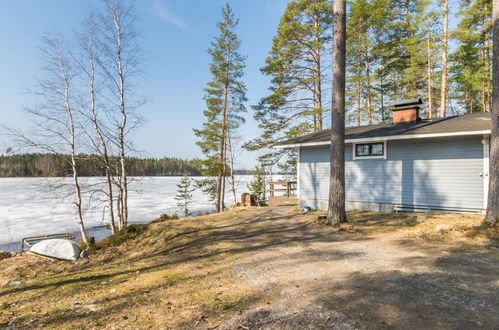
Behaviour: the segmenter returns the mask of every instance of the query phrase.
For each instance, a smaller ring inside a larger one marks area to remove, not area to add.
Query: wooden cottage
[[[489,140],[491,128],[491,113],[479,113],[435,119],[420,119],[419,114],[421,99],[399,101],[393,105],[393,122],[357,127],[346,128],[345,147],[346,195],[347,209],[386,211],[423,211],[481,213],[486,208],[488,187],[489,151]],[[327,209],[328,199],[330,167],[330,130],[325,130],[289,140],[276,146],[280,148],[298,148],[298,172],[297,195],[300,207],[309,206],[319,209]]]

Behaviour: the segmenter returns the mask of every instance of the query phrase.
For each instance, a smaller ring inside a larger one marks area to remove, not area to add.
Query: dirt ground
[[[348,213],[350,223],[335,228],[319,223],[316,213],[302,213],[291,207],[263,208],[235,209],[220,215],[210,215],[155,224],[138,240],[96,254],[87,259],[72,263],[50,261],[31,256],[21,256],[0,261],[0,328],[19,329],[39,327],[73,329],[125,328],[136,329],[161,328],[240,329],[474,329],[499,329],[499,232],[478,227],[480,216],[456,215],[382,214],[363,212]],[[13,281],[19,281],[21,285],[11,286]]]

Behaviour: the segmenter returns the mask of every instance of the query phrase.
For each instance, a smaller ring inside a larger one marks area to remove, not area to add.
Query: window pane
[[[371,155],[383,155],[383,144],[372,144],[371,146],[372,150],[371,151]]]
[[[369,154],[369,145],[365,144],[361,144],[363,145],[356,145],[356,156],[368,156]]]

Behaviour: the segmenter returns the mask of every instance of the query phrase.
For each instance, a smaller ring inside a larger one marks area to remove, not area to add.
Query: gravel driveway
[[[245,311],[227,323],[228,328],[238,326],[245,328],[320,328],[341,329],[364,328],[411,329],[499,329],[499,249],[494,245],[469,245],[462,242],[436,241],[427,241],[417,237],[403,227],[371,232],[359,229],[354,225],[345,230],[318,235],[320,225],[301,226],[308,216],[278,219],[269,223],[267,215],[256,219],[275,229],[282,228],[282,232],[275,234],[276,244],[255,253],[231,267],[233,275],[260,289],[263,297],[268,297],[267,303]],[[285,236],[287,244],[279,244],[279,239]],[[290,210],[281,209],[283,215]]]

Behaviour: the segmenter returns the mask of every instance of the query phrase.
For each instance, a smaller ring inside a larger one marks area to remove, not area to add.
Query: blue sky
[[[141,0],[135,2],[143,38],[141,42],[147,57],[143,86],[148,103],[141,109],[146,123],[135,133],[134,140],[139,149],[144,151],[143,156],[161,157],[170,156],[189,158],[200,156],[192,128],[201,126],[204,119],[202,113],[204,108],[203,89],[210,79],[209,66],[209,57],[206,51],[213,36],[217,33],[216,24],[220,16],[220,10],[225,1],[217,0]],[[28,128],[28,118],[21,108],[31,105],[33,101],[27,90],[33,86],[42,66],[38,50],[42,35],[53,32],[63,33],[69,37],[89,8],[100,6],[100,0],[81,0],[77,1],[59,0],[4,0],[0,13],[0,122],[11,127]],[[229,0],[240,21],[238,32],[243,43],[241,52],[247,56],[247,67],[245,81],[248,87],[248,123],[241,131],[241,135],[247,139],[257,135],[258,129],[252,120],[249,105],[254,104],[264,95],[268,84],[268,79],[261,74],[259,70],[270,47],[278,22],[287,2],[286,0]],[[255,163],[256,154],[245,152],[240,157],[239,168],[251,168]],[[4,152],[9,144],[4,137],[0,144],[0,154]]]
[[[143,151],[142,156],[162,157],[169,156],[188,158],[201,157],[192,128],[201,127],[204,120],[202,113],[204,108],[203,89],[210,78],[208,48],[213,36],[217,34],[216,24],[220,16],[220,9],[226,1],[218,0],[135,0],[143,36],[142,43],[147,59],[143,86],[148,103],[141,109],[146,121],[136,133],[134,139],[136,146]],[[0,123],[20,129],[28,127],[28,117],[23,113],[22,107],[32,105],[33,101],[26,91],[33,86],[42,66],[38,50],[41,38],[44,34],[56,32],[71,36],[71,32],[79,27],[80,21],[89,8],[101,6],[101,0],[3,0],[0,15]],[[258,130],[252,118],[250,105],[255,104],[266,94],[268,79],[258,71],[263,64],[278,23],[288,0],[228,0],[240,20],[238,34],[243,41],[242,53],[248,56],[245,81],[248,87],[248,122],[239,133],[246,140],[258,135]],[[257,154],[244,152],[240,155],[239,168],[250,168],[254,166]],[[458,9],[457,0],[450,0],[451,30],[455,27],[456,21],[453,17]],[[10,143],[0,136],[0,155]]]

